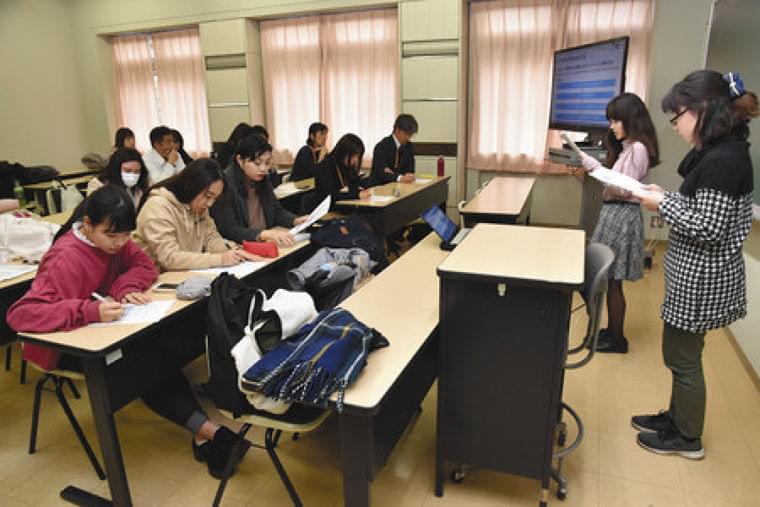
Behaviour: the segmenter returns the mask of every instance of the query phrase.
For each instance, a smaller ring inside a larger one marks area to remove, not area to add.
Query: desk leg
[[[362,507],[369,506],[370,481],[372,476],[372,447],[373,443],[370,417],[364,417],[343,413],[340,417],[340,434],[343,483],[344,505],[352,507]]]
[[[90,401],[93,416],[104,462],[113,505],[122,506],[131,506],[132,504],[113,414],[111,410],[106,386],[105,369],[106,365],[103,358],[82,359]],[[81,505],[94,503],[101,504],[111,504],[106,499],[102,499],[89,493],[70,486],[62,492],[62,496],[68,500]],[[81,504],[78,500],[85,502]]]

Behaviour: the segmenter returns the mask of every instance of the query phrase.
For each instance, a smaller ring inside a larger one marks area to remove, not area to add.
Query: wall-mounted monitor
[[[552,95],[549,128],[555,129],[593,132],[607,129],[609,125],[606,115],[606,105],[614,97],[624,91],[626,63],[629,38],[626,36],[558,51],[554,52]]]

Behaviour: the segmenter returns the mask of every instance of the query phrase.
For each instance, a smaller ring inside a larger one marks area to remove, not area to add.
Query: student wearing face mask
[[[230,166],[224,170],[225,189],[222,195],[212,209],[211,213],[222,236],[238,243],[245,241],[274,241],[283,246],[291,246],[294,242],[294,237],[285,230],[275,229],[276,226],[288,228],[305,221],[309,217],[303,216],[299,217],[284,209],[275,195],[270,181],[267,176],[272,163],[272,147],[261,135],[251,134],[242,139],[238,144]]]
[[[142,196],[148,189],[148,171],[139,152],[134,149],[125,147],[117,149],[110,158],[107,166],[97,177],[90,180],[87,187],[87,196],[104,185],[111,184],[124,188],[132,199],[135,206],[139,203]]]
[[[327,196],[331,196],[331,208],[333,208],[336,201],[351,199],[368,199],[371,195],[371,191],[367,187],[366,183],[360,180],[359,169],[364,152],[364,145],[360,138],[353,134],[345,134],[336,144],[333,149],[315,169],[315,189],[317,204]]]

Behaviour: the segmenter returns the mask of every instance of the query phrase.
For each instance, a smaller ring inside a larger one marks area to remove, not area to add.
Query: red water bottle
[[[445,172],[444,168],[445,166],[444,160],[443,156],[439,156],[437,162],[437,176],[440,177],[444,176]]]

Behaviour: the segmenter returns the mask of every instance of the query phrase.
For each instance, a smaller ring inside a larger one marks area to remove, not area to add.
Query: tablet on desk
[[[452,250],[464,239],[471,229],[465,228],[460,230],[457,226],[438,206],[434,205],[427,209],[421,216],[424,220],[442,240],[439,248],[445,250]]]

